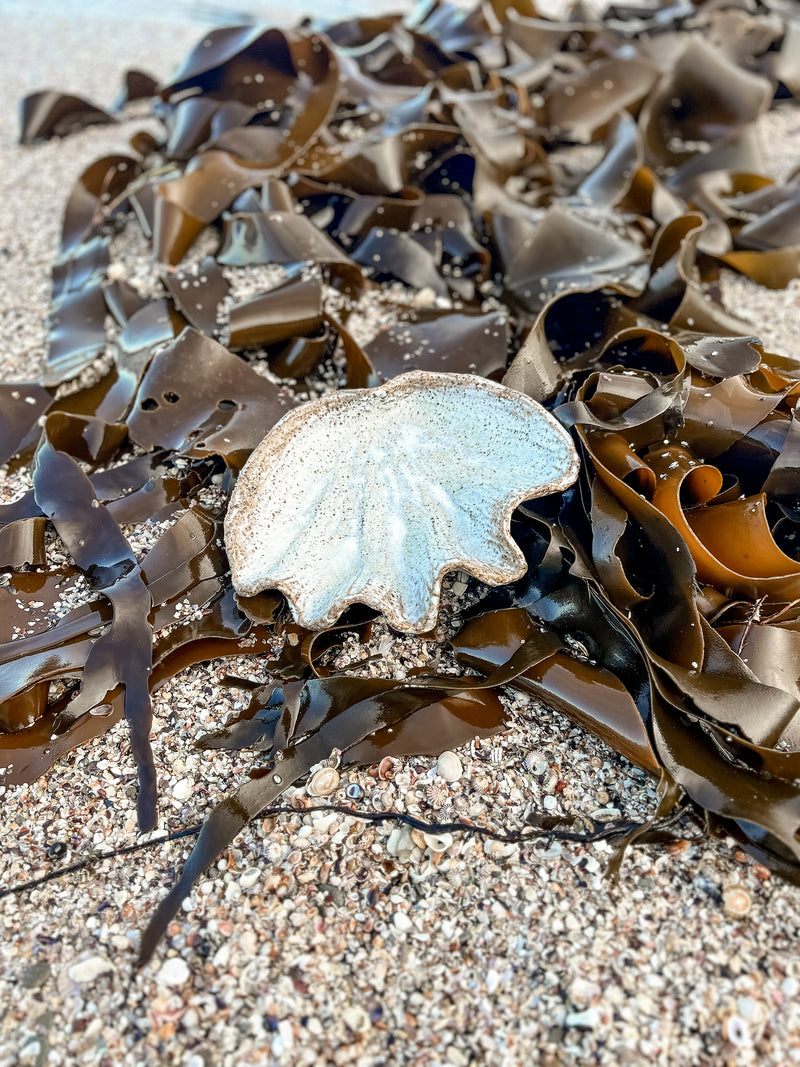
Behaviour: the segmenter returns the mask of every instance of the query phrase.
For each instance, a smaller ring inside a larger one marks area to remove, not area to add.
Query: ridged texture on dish
[[[348,605],[359,601],[383,612],[393,627],[406,632],[423,632],[435,625],[442,574],[458,567],[495,586],[515,580],[526,571],[523,556],[509,534],[511,512],[520,501],[564,489],[578,477],[578,458],[568,435],[551,415],[528,397],[490,381],[466,375],[411,372],[377,389],[334,394],[289,413],[267,436],[244,467],[232,498],[224,530],[235,590],[246,597],[274,587],[286,594],[298,623],[313,630],[332,624]]]

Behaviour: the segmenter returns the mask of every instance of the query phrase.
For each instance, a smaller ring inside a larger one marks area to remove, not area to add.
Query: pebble
[[[50,976],[50,968],[48,963],[44,960],[39,960],[26,968],[22,974],[21,978],[21,982],[24,988],[29,989],[34,989],[39,987],[45,983]]]
[[[289,1051],[294,1047],[294,1035],[291,1023],[289,1019],[285,1018],[278,1023],[278,1035],[281,1040],[283,1049]]]
[[[738,998],[737,1005],[741,1017],[749,1023],[759,1024],[763,1020],[764,1014],[764,1009],[762,1004],[752,996],[742,996]]]
[[[458,756],[452,751],[446,750],[438,758],[436,771],[439,776],[448,782],[456,782],[461,778],[463,771],[462,763]]]
[[[402,933],[408,933],[413,927],[412,921],[405,912],[398,911],[394,913],[393,919],[393,923],[396,929]]]
[[[416,307],[430,307],[434,306],[436,299],[436,295],[434,291],[431,287],[422,287],[415,295],[412,299],[412,305]]]
[[[192,975],[189,967],[185,961],[179,957],[171,957],[164,962],[158,972],[157,979],[160,984],[173,988],[181,986],[187,983]]]
[[[102,975],[114,971],[114,965],[104,956],[92,956],[70,965],[67,970],[67,975],[69,979],[77,984],[87,984],[92,982]]]
[[[800,988],[800,984],[793,976],[789,976],[781,983],[781,992],[788,998],[792,998],[796,997]]]

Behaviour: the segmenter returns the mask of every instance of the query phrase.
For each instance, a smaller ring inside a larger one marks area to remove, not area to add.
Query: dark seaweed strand
[[[430,822],[399,812],[369,812],[338,805],[315,805],[305,808],[278,806],[267,809],[260,814],[266,817],[288,814],[306,814],[321,812],[345,814],[361,820],[376,823],[395,822],[425,833],[464,833],[505,843],[522,845],[538,840],[585,844],[626,836],[638,827],[637,822],[622,820],[605,824],[594,830],[582,833],[557,829],[558,823],[570,821],[561,817],[553,827],[502,831],[463,822],[438,823]],[[59,878],[91,868],[103,861],[129,855],[198,834],[203,824],[199,823],[156,838],[107,852],[96,853],[86,859],[16,886],[0,890],[0,899],[31,891]],[[680,820],[692,812],[681,805],[677,810],[650,828],[653,833],[667,833],[675,828]],[[686,839],[684,834],[676,834],[675,839]]]

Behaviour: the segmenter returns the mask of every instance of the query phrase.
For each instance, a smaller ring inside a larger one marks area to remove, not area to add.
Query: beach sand
[[[631,849],[616,884],[605,878],[605,845],[518,846],[457,834],[438,851],[403,828],[299,810],[252,824],[191,895],[150,964],[134,971],[139,932],[191,849],[191,837],[110,859],[95,857],[136,843],[134,777],[124,723],[61,761],[41,780],[24,787],[0,787],[0,891],[85,859],[86,869],[0,900],[0,1065],[211,1065],[219,1064],[477,1064],[493,1067],[536,1064],[800,1064],[800,893],[748,859],[731,838]],[[33,88],[58,87],[109,105],[128,65],[165,77],[196,37],[221,16],[222,5],[193,15],[191,5],[117,4],[109,21],[101,4],[82,5],[74,16],[59,5],[5,2],[0,57],[0,362],[5,380],[35,378],[41,358],[50,276],[64,202],[72,182],[93,158],[121,147],[142,122],[99,128],[30,148],[17,147],[17,100]],[[518,696],[508,699],[512,727],[494,740],[462,747],[451,784],[436,776],[436,758],[401,760],[392,779],[368,779],[366,772],[343,772],[343,782],[360,785],[366,808],[467,816],[500,829],[518,829],[532,810],[642,819],[655,808],[655,783],[614,752],[555,712]],[[242,659],[192,668],[161,689],[156,699],[153,743],[160,779],[159,835],[196,824],[246,773],[252,756],[197,751],[191,741],[240,707],[245,694],[218,686],[222,672],[261,678],[259,663]],[[798,288],[773,294],[730,275],[724,290],[731,305],[771,333],[763,339],[789,355],[800,328]],[[765,145],[773,169],[790,169],[800,161],[799,113],[788,110],[764,121]],[[398,668],[427,660],[432,650],[419,639],[398,639],[385,647]],[[292,21],[290,5],[270,9],[270,20]],[[5,480],[4,499],[17,487]]]

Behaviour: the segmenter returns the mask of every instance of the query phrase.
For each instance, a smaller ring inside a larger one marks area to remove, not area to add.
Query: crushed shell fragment
[[[453,838],[451,834],[447,833],[436,834],[424,833],[422,835],[425,844],[432,852],[443,852],[450,848],[453,842]]]

